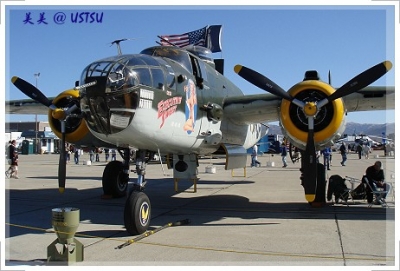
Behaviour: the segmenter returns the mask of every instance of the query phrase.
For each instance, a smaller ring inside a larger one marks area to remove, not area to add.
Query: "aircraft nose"
[[[85,76],[81,79],[85,84],[96,81],[96,84],[91,85],[81,90],[81,109],[85,114],[85,118],[90,129],[98,133],[109,134],[117,133],[128,127],[134,116],[138,105],[138,85],[135,79],[134,73],[127,67],[122,65],[118,62],[97,62],[87,67],[83,73]]]

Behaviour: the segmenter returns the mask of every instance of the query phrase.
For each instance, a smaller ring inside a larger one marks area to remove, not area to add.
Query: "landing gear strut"
[[[149,152],[145,150],[136,150],[136,160],[135,158],[137,178],[134,182],[133,186],[125,203],[124,212],[124,225],[129,234],[134,235],[140,234],[146,231],[150,225],[151,211],[151,205],[148,196],[143,192],[146,184],[145,177],[145,170],[149,160],[153,158],[155,152]],[[115,198],[124,196],[127,194],[128,188],[131,156],[128,147],[123,149],[117,149],[124,161],[112,161],[108,163],[103,173],[102,181],[104,194]]]
[[[140,234],[146,231],[150,225],[151,213],[151,206],[150,201],[147,195],[143,192],[145,187],[146,182],[145,177],[145,170],[149,160],[153,158],[155,152],[148,152],[145,150],[137,150],[136,153],[136,160],[135,158],[136,166],[137,179],[134,184],[129,196],[125,204],[124,211],[124,224],[129,234],[134,235]]]

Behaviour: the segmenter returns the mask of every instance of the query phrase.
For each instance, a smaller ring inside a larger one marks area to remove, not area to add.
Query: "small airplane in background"
[[[47,111],[51,128],[61,140],[61,147],[67,142],[77,145],[92,147],[113,147],[118,149],[123,161],[111,161],[104,169],[102,183],[104,193],[118,198],[127,194],[130,169],[130,149],[136,149],[136,177],[124,208],[124,223],[128,232],[133,235],[145,232],[149,227],[151,215],[151,202],[144,192],[146,181],[146,165],[155,154],[168,155],[169,166],[173,168],[174,179],[197,179],[198,156],[224,152],[226,158],[225,169],[244,168],[247,162],[247,150],[268,133],[268,127],[262,124],[279,120],[285,137],[301,151],[301,183],[304,188],[306,200],[311,204],[325,201],[325,192],[317,187],[325,186],[324,169],[318,166],[315,155],[316,151],[334,143],[344,132],[346,113],[356,111],[394,109],[394,87],[367,87],[389,71],[393,65],[388,61],[384,61],[364,71],[337,89],[320,80],[317,71],[306,71],[304,79],[286,91],[265,76],[242,65],[235,65],[234,70],[239,76],[269,93],[248,96],[223,75],[223,60],[214,60],[208,43],[178,47],[161,37],[168,44],[146,48],[138,54],[121,54],[93,62],[84,68],[75,88],[62,92],[56,97],[48,98],[32,84],[16,76],[12,77],[11,82],[31,99],[6,102],[6,114],[39,114]],[[64,192],[66,177],[65,150],[61,149],[58,175],[60,192]]]

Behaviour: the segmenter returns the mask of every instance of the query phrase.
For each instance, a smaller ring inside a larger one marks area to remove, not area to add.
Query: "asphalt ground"
[[[20,155],[19,179],[5,179],[5,236],[2,243],[2,268],[19,266],[21,270],[29,266],[66,265],[60,262],[47,262],[47,248],[57,237],[51,224],[52,208],[67,207],[79,208],[80,222],[75,238],[84,245],[84,260],[79,262],[68,262],[73,266],[96,266],[104,268],[115,266],[259,266],[318,266],[331,267],[350,266],[376,270],[385,266],[386,270],[399,270],[399,239],[395,232],[395,193],[390,193],[387,198],[389,209],[376,204],[370,208],[364,199],[335,204],[329,202],[321,207],[313,207],[305,201],[303,188],[300,184],[300,164],[289,162],[288,168],[282,168],[281,156],[264,155],[257,157],[263,166],[225,171],[223,158],[200,158],[197,190],[194,194],[193,183],[189,180],[182,180],[178,183],[179,193],[175,192],[172,171],[160,163],[148,164],[146,193],[150,199],[152,206],[151,232],[144,236],[129,236],[124,227],[123,211],[126,198],[106,199],[102,197],[101,177],[106,164],[102,155],[100,162],[84,166],[83,161],[89,159],[86,153],[78,166],[70,162],[67,166],[67,187],[64,194],[59,194],[57,186],[58,154]],[[333,153],[331,170],[327,171],[329,176],[336,174],[360,178],[367,167],[377,160],[382,160],[387,182],[395,183],[395,157],[381,157],[383,151],[376,151],[367,159],[358,159],[357,154],[349,154],[346,167],[340,166],[340,153]],[[185,225],[169,226],[176,221],[190,221]],[[216,173],[205,172],[210,165]],[[131,178],[137,177],[133,172]]]

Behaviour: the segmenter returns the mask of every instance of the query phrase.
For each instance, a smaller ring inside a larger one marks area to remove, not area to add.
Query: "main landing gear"
[[[129,195],[125,203],[124,212],[124,225],[129,234],[134,235],[144,233],[148,228],[150,224],[151,212],[151,205],[148,196],[143,192],[146,184],[145,177],[145,172],[146,166],[151,158],[154,156],[154,152],[149,152],[145,150],[136,150],[136,166],[137,180],[133,183],[133,188],[129,191]],[[126,195],[128,190],[130,153],[129,149],[119,149],[118,151],[123,158],[124,162],[116,161],[112,161],[108,163],[104,171],[102,180],[104,193],[113,197],[121,197]]]

